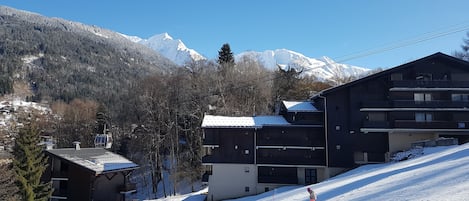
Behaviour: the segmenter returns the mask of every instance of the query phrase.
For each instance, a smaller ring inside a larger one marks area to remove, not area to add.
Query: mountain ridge
[[[346,79],[350,77],[359,77],[369,72],[370,69],[351,65],[338,63],[326,56],[318,58],[311,58],[297,52],[282,48],[281,49],[267,50],[261,52],[251,51],[242,52],[235,55],[235,61],[239,60],[243,57],[247,57],[256,61],[263,65],[266,69],[275,70],[279,66],[284,67],[288,66],[304,70],[304,74],[317,77],[320,81],[333,81],[339,79]],[[207,59],[193,49],[191,49],[185,46],[181,39],[174,40],[167,32],[154,35],[147,39],[143,39],[135,36],[128,36],[123,34],[127,39],[136,43],[143,44],[159,53],[179,65],[182,65],[187,62],[190,61],[206,60]]]

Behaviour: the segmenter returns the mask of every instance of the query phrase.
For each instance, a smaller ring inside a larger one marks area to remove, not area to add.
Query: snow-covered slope
[[[320,183],[309,186],[318,194],[318,200],[324,201],[327,200],[360,201],[377,200],[381,201],[408,200],[444,200],[461,201],[469,199],[469,156],[469,143],[458,146],[425,148],[423,156],[405,161],[396,163],[392,163],[363,166],[328,180]],[[238,199],[236,201],[270,200],[299,201],[308,201],[307,187],[285,187],[273,191],[255,196]]]
[[[132,36],[122,35],[131,41],[142,44],[154,50],[167,58],[175,63],[179,65],[183,65],[183,64],[192,60],[197,61],[207,59],[194,50],[186,47],[182,41],[178,39],[176,40],[171,37],[168,33],[161,33],[163,34],[158,34],[151,37],[147,39],[142,39],[136,36]]]
[[[365,68],[344,64],[337,63],[331,59],[325,56],[317,59],[307,57],[302,54],[290,50],[284,49],[279,49],[275,50],[267,50],[263,52],[248,51],[239,54],[235,56],[235,59],[238,60],[242,57],[246,57],[257,60],[267,68],[270,69],[276,69],[278,64],[283,67],[288,66],[293,67],[299,69],[303,69],[303,72],[308,75],[313,75],[320,79],[325,80],[331,80],[334,78],[344,78],[348,77],[353,76],[357,77],[366,73],[370,70]]]
[[[309,187],[315,191],[320,201],[334,200],[343,201],[365,201],[374,200],[379,201],[412,200],[441,200],[462,201],[469,200],[469,152],[469,143],[457,146],[425,148],[422,156],[402,162],[396,162],[384,164],[365,165],[320,183],[308,186],[293,186],[279,188],[262,194],[233,200],[234,201],[269,201],[273,200],[280,201],[308,201],[309,197],[306,188]],[[205,198],[198,195],[189,194],[185,196],[171,197],[173,201],[182,200],[201,201]]]

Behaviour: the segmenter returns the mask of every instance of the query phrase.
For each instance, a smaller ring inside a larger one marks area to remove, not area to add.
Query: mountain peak
[[[250,58],[256,59],[259,63],[263,64],[265,68],[270,69],[276,69],[277,65],[284,66],[288,66],[301,68],[306,75],[312,75],[316,76],[319,80],[325,80],[334,81],[333,78],[338,77],[342,78],[346,78],[352,76],[359,76],[369,71],[369,69],[354,66],[345,64],[341,64],[334,61],[328,57],[324,56],[316,59],[314,58],[310,58],[300,53],[291,50],[285,49],[277,49],[275,50],[268,50],[261,52],[250,51],[241,53],[235,56],[236,61],[237,60],[242,57],[246,56]]]
[[[138,41],[134,40],[133,41],[143,44],[157,52],[179,65],[182,65],[187,62],[193,60],[197,61],[198,60],[202,60],[207,59],[192,49],[187,48],[184,44],[180,39],[173,39],[169,34],[165,32],[166,33],[157,34],[149,38]]]
[[[157,34],[153,36],[148,39],[149,41],[152,40],[152,41],[155,40],[159,41],[166,40],[174,40],[166,31],[165,33],[159,34]]]

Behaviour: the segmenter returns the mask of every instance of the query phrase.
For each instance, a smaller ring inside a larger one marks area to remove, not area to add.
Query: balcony
[[[127,183],[124,185],[120,185],[118,189],[119,193],[123,194],[132,193],[136,192],[136,184],[134,183]]]
[[[287,149],[286,150],[278,149],[258,149],[257,155],[257,159],[256,164],[270,164],[293,165],[316,165],[321,166],[325,165],[325,150],[317,150],[313,151],[309,150]]]
[[[68,196],[68,192],[67,189],[63,189],[62,187],[62,189],[54,188],[53,192],[51,196],[51,198],[56,199],[62,200],[66,200]]]
[[[260,146],[289,146],[310,147],[324,147],[325,145],[325,141],[324,136],[320,136],[320,137],[307,140],[303,138],[277,138],[271,139],[261,138],[257,139],[257,145]]]
[[[468,129],[469,127],[469,122],[459,121],[439,121],[435,120],[435,121],[420,122],[413,120],[395,120],[394,125],[395,128],[403,128],[424,129]]]
[[[363,123],[363,127],[366,128],[390,128],[390,123],[387,121],[364,121]]]
[[[395,80],[397,81],[392,81],[392,87],[413,88],[469,88],[469,81],[461,81],[441,80]]]
[[[395,100],[393,101],[370,101],[364,102],[361,104],[361,108],[469,108],[469,102],[460,101],[440,100],[425,101],[403,100]]]
[[[66,171],[53,171],[51,176],[52,180],[68,180],[68,172]]]
[[[229,156],[223,156],[219,154],[215,154],[211,155],[206,155],[202,157],[202,162],[203,164],[222,163],[234,163],[249,164],[253,164],[254,159],[253,158],[253,154],[246,155],[242,154],[238,154]]]
[[[258,182],[261,183],[268,183],[285,184],[298,184],[298,178],[296,177],[287,177],[269,176],[259,176],[258,178]]]
[[[363,124],[363,128],[368,128],[389,129],[393,129],[397,128],[400,129],[404,128],[409,129],[469,129],[469,122],[465,121],[441,121],[443,120],[438,121],[438,120],[423,122],[412,120],[396,120],[392,122],[386,121],[364,121]]]

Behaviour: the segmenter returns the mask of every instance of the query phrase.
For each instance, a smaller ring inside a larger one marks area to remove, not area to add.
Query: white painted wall
[[[213,164],[212,174],[209,178],[209,190],[207,200],[210,201],[222,200],[224,199],[240,197],[249,195],[253,195],[257,193],[256,187],[257,181],[257,166],[250,164]],[[246,187],[249,187],[249,192],[246,192]]]

